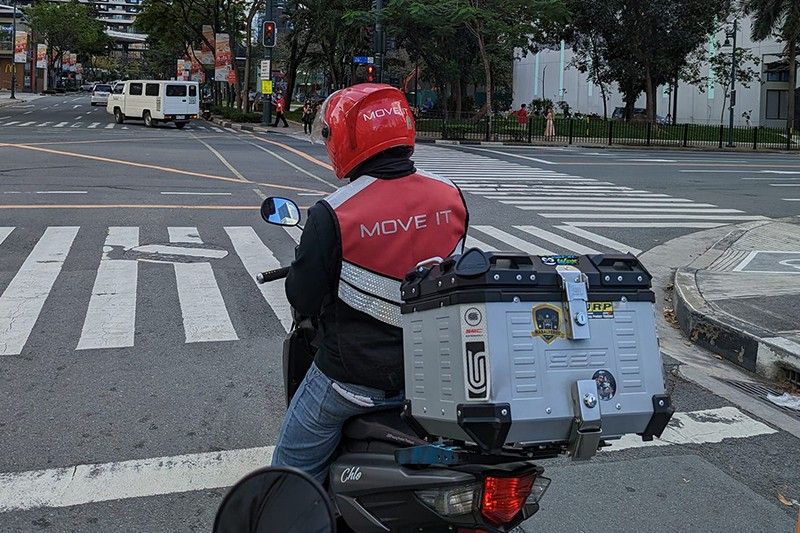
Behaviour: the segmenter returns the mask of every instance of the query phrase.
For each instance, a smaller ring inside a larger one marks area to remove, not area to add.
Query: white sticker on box
[[[488,401],[490,396],[489,362],[488,346],[486,328],[486,314],[485,305],[477,304],[475,305],[461,306],[462,316],[461,321],[464,346],[463,352],[464,360],[464,375],[465,397],[466,401]]]

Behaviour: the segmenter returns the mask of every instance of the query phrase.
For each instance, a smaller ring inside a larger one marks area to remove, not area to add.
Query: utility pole
[[[734,17],[733,28],[731,66],[731,87],[729,113],[729,124],[728,147],[735,147],[733,131],[734,125],[734,111],[736,103],[736,92],[735,88],[737,63],[736,58],[738,19]]]
[[[384,3],[383,0],[373,0],[373,9],[375,10],[376,16],[373,47],[374,51],[375,65],[377,72],[377,79],[378,83],[383,83],[384,77],[384,32],[382,22],[382,12]]]
[[[263,103],[262,108],[262,124],[267,125],[271,124],[272,120],[272,94],[262,94],[262,99]],[[271,82],[272,56],[272,47],[264,46],[264,54],[263,58],[268,61],[270,66],[268,74],[269,79]],[[265,21],[273,21],[273,0],[266,0],[266,16]],[[262,44],[264,40],[264,24],[262,21]],[[277,25],[276,23],[274,30],[277,33]],[[262,77],[262,88],[263,86],[263,79]]]
[[[17,0],[13,0],[12,35],[11,39],[12,49],[12,53],[11,64],[12,68],[11,83],[11,90],[10,99],[16,99],[15,93],[17,80],[16,73],[17,68],[15,60],[16,46],[16,30],[17,8]]]

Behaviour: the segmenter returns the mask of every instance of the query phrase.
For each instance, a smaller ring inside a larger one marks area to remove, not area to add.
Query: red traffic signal
[[[368,65],[367,68],[367,82],[374,82],[376,81],[375,70],[375,66],[373,65]]]
[[[276,23],[273,21],[265,21],[263,25],[262,41],[264,46],[270,48],[274,47],[276,44]]]

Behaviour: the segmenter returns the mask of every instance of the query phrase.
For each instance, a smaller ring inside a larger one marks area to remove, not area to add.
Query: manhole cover
[[[789,408],[776,405],[771,402],[767,399],[767,394],[771,394],[779,397],[782,393],[761,384],[755,383],[732,380],[719,380],[743,392],[749,396],[775,408],[797,419],[800,419],[800,412]]]

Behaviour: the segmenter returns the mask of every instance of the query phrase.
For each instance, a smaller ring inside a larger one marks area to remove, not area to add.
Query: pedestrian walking
[[[546,125],[544,134],[545,140],[554,140],[556,133],[555,131],[554,120],[555,117],[553,108],[549,107],[546,114]]]
[[[314,111],[310,102],[311,101],[306,101],[303,107],[302,114],[302,120],[304,127],[304,134],[311,134],[312,125],[314,118]]]
[[[285,99],[282,93],[278,93],[275,104],[275,108],[276,112],[275,121],[272,127],[277,127],[280,120],[284,121],[283,122],[283,127],[287,127],[289,126],[284,114],[285,110]]]
[[[525,103],[522,103],[519,110],[518,109],[516,113],[518,124],[523,126],[527,124],[529,116],[529,114]]]

